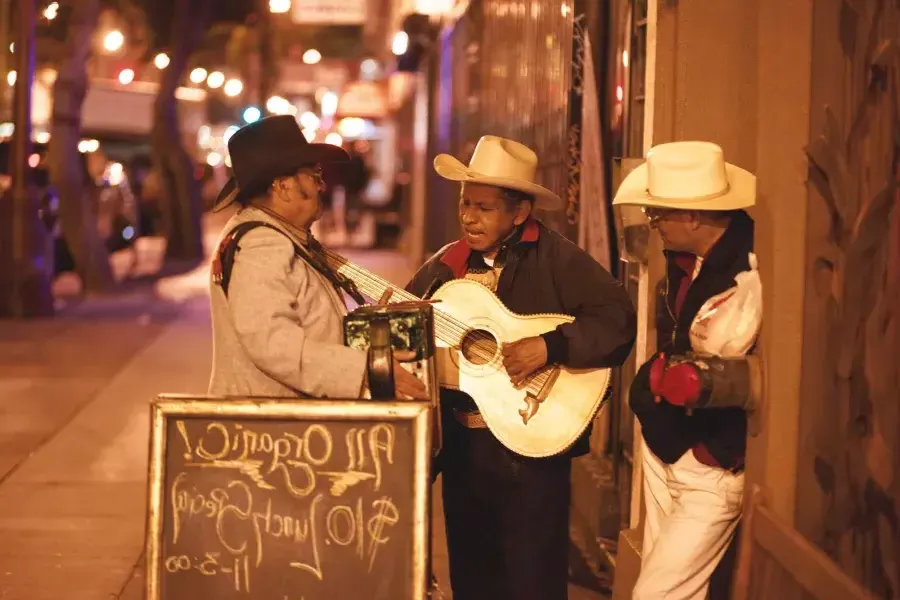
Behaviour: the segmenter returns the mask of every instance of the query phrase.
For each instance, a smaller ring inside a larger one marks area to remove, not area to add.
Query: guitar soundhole
[[[461,352],[467,361],[476,365],[483,365],[491,361],[497,352],[498,346],[497,341],[491,333],[485,330],[479,330],[471,330],[463,337],[461,345]]]

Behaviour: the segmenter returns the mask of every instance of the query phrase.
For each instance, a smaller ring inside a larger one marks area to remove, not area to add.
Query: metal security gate
[[[574,236],[578,210],[579,184],[581,61],[572,58],[580,44],[576,35],[574,0],[535,0],[513,3],[503,0],[470,0],[466,12],[442,35],[431,147],[437,152],[448,152],[467,162],[480,135],[493,134],[517,140],[536,150],[540,159],[539,182],[562,197],[568,203],[565,213],[539,215],[545,223],[570,237]],[[455,198],[432,196],[436,204],[455,206]],[[439,195],[456,193],[435,183],[431,189]]]

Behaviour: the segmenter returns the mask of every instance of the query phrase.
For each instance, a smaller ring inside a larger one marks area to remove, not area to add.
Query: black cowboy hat
[[[244,126],[232,135],[228,142],[228,150],[232,163],[233,175],[220,192],[212,209],[216,213],[234,202],[243,203],[261,192],[277,178],[290,176],[303,166],[324,163],[349,161],[348,152],[333,144],[309,143],[303,134],[295,118],[289,114],[266,117],[254,123]]]

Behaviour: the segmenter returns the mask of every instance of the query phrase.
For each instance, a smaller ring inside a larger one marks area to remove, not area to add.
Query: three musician
[[[363,397],[366,390],[366,354],[342,344],[342,319],[346,312],[344,293],[364,302],[354,286],[329,266],[309,228],[320,215],[321,165],[346,161],[348,155],[338,146],[308,143],[292,116],[268,117],[237,131],[228,142],[235,177],[221,192],[214,211],[237,203],[239,209],[224,228],[213,263],[210,290],[214,348],[209,394],[222,396],[317,397]],[[447,154],[434,159],[437,174],[460,185],[458,216],[464,237],[442,248],[415,273],[406,290],[426,298],[454,279],[469,279],[492,291],[508,310],[520,315],[561,314],[575,318],[549,331],[502,345],[499,356],[512,385],[519,386],[549,364],[581,369],[616,367],[626,361],[635,340],[635,310],[622,286],[589,254],[537,220],[534,210],[555,211],[565,207],[559,196],[535,182],[539,159],[533,150],[513,140],[488,135],[481,138],[468,165]],[[492,434],[473,400],[464,391],[441,390],[443,449],[435,461],[443,478],[443,498],[453,594],[457,600],[563,600],[567,598],[571,460],[587,451],[590,427],[566,453],[531,459],[511,451]],[[631,391],[631,405],[645,428],[648,511],[643,568],[635,598],[660,598],[678,588],[683,598],[705,597],[711,572],[731,539],[740,514],[742,448],[745,417],[738,411],[692,416],[666,396],[665,384],[650,379],[654,364],[665,375],[665,358],[656,357],[639,371]],[[704,195],[696,204],[672,203],[676,190],[654,190],[646,178],[655,161],[676,169],[695,154],[721,160],[721,151],[706,144],[661,148],[619,192],[615,203],[642,205],[666,242],[670,284],[658,330],[672,332],[671,340],[659,340],[669,352],[691,349],[686,328],[705,299],[726,289],[744,265],[753,239],[752,221],[740,210],[753,204],[751,180],[722,161],[722,172],[733,178],[719,195]],[[398,396],[425,399],[425,385],[398,365],[393,373]],[[700,515],[687,514],[674,499],[676,492],[706,498]],[[689,474],[693,483],[677,484]],[[700,190],[702,180],[689,182]]]
[[[542,335],[519,340],[502,347],[503,363],[512,382],[517,384],[548,363],[578,368],[619,366],[630,353],[635,337],[635,312],[623,287],[584,250],[543,225],[533,214],[534,209],[560,210],[564,204],[556,194],[534,182],[539,160],[533,150],[515,141],[485,135],[479,142],[468,166],[448,154],[435,157],[434,168],[440,176],[460,183],[459,220],[465,237],[444,247],[419,269],[406,288],[419,297],[456,278],[476,280],[494,292],[508,309],[518,314],[557,313],[571,315],[576,319]],[[444,437],[438,464],[443,477],[443,498],[453,595],[460,600],[561,600],[567,599],[571,459],[588,451],[588,430],[569,452],[546,458],[526,458],[510,451],[491,434],[471,399],[465,393],[441,390]]]

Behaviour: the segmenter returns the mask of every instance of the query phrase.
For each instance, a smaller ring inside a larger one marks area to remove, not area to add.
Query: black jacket
[[[532,219],[525,223],[507,248],[500,249],[506,260],[497,287],[497,296],[509,310],[519,314],[562,313],[575,317],[575,321],[563,325],[543,336],[548,346],[548,362],[561,364],[573,368],[601,368],[621,365],[630,354],[636,333],[636,319],[634,309],[622,285],[586,252],[565,238]],[[471,251],[464,239],[447,245],[422,266],[407,286],[407,290],[418,296],[432,295],[441,284],[465,276],[468,266],[481,261],[480,255]],[[571,451],[573,455],[584,454],[587,450],[588,431]],[[455,395],[446,390],[442,394],[442,402],[456,402]]]
[[[688,415],[683,407],[673,405],[663,401],[657,404],[649,387],[649,367],[657,356],[653,356],[638,372],[630,389],[630,406],[641,423],[643,437],[648,447],[665,463],[674,463],[690,448],[701,442],[722,467],[732,469],[742,467],[746,441],[746,413],[740,408],[721,408],[699,409]],[[666,252],[667,276],[658,286],[657,307],[657,348],[668,355],[689,353],[691,349],[689,334],[690,326],[703,304],[710,298],[735,286],[735,277],[738,273],[749,270],[749,255],[753,250],[754,223],[744,212],[738,212],[732,220],[728,228],[706,257],[699,274],[689,287],[680,312],[675,320],[675,298],[682,279],[692,276],[677,265],[675,253]]]

